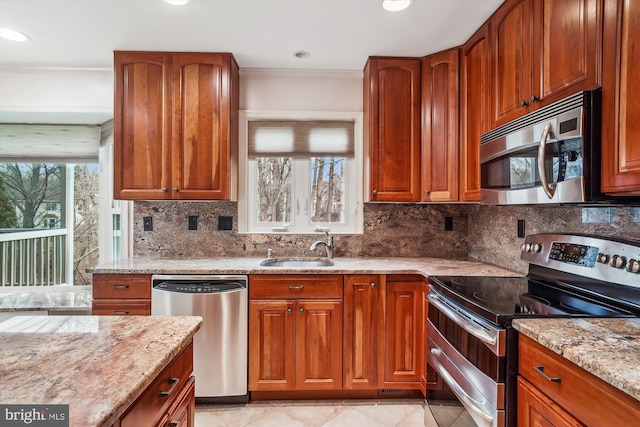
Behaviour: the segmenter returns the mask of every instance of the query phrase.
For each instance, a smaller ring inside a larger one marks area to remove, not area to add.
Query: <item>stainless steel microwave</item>
[[[581,92],[535,111],[482,135],[480,150],[481,176],[481,203],[491,205],[510,205],[587,203],[594,202],[628,202],[628,199],[611,198],[600,192],[601,91],[595,90]]]

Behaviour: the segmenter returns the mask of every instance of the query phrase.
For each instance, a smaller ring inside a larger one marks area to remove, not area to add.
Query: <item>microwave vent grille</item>
[[[578,93],[558,101],[498,127],[486,133],[481,136],[481,144],[489,142],[509,134],[526,127],[556,116],[561,113],[585,106],[585,92],[578,92]]]

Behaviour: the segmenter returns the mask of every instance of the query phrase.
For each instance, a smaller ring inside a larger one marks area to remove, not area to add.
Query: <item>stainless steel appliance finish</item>
[[[204,320],[194,338],[194,368],[196,401],[247,401],[248,395],[247,385],[248,321],[248,277],[244,275],[152,275],[153,286],[151,299],[152,315],[167,316],[179,316],[186,315],[201,316]]]
[[[524,277],[430,276],[429,292],[427,360],[456,395],[479,426],[498,427],[516,425],[517,333],[511,325],[512,319],[527,317],[566,317],[571,316],[594,317],[640,317],[640,241],[584,235],[539,234],[528,236],[522,246],[521,259],[529,262],[529,273]]]
[[[618,198],[602,194],[600,189],[601,127],[600,90],[581,92],[535,111],[482,135],[480,151],[481,173],[481,203],[493,205],[563,204],[596,202],[639,203],[640,197]]]

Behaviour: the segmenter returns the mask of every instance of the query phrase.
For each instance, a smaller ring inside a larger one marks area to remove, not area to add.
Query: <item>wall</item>
[[[640,239],[640,207],[609,208],[605,207],[590,208],[574,207],[514,207],[469,205],[469,258],[501,266],[525,273],[527,269],[526,263],[520,261],[520,248],[525,239],[517,237],[517,220],[525,219],[526,234],[549,232],[583,233]]]
[[[198,258],[234,256],[265,257],[267,248],[273,249],[276,256],[314,256],[308,251],[312,241],[325,238],[323,234],[306,235],[266,234],[237,234],[237,202],[135,202],[134,209],[134,254],[138,256],[154,256],[185,258],[193,257]],[[380,256],[385,257],[433,257],[459,259],[467,259],[467,215],[468,207],[463,205],[383,204],[368,203],[364,208],[364,233],[360,235],[334,235],[336,257]],[[233,231],[217,231],[218,216],[233,216]],[[153,231],[143,231],[142,219],[147,216],[153,217]],[[190,215],[198,216],[198,230],[188,230],[188,219]],[[444,219],[447,215],[453,218],[453,231],[444,231]],[[323,256],[325,251],[320,247],[315,255]]]

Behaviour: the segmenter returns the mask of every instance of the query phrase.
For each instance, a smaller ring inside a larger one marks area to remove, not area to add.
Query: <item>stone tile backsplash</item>
[[[525,219],[526,234],[549,232],[583,233],[640,239],[640,207],[517,207],[456,204],[390,204],[366,203],[364,209],[364,233],[360,235],[334,235],[336,257],[429,257],[478,260],[525,273],[527,266],[519,258],[521,245],[525,239],[517,237],[517,220]],[[228,257],[265,257],[267,248],[272,248],[276,256],[303,256],[324,255],[322,248],[315,254],[309,252],[310,243],[323,237],[319,234],[304,235],[270,234],[237,234],[237,202],[154,202],[146,201],[134,203],[134,255],[181,258]],[[218,216],[229,216],[233,218],[233,229],[229,231],[218,231]],[[145,216],[153,216],[153,231],[143,231],[142,221]],[[198,230],[188,230],[188,219],[190,215],[198,216]],[[444,231],[444,217],[453,218],[453,231]]]
[[[313,241],[323,238],[321,234],[298,235],[278,234],[237,234],[238,207],[236,202],[158,202],[144,201],[134,203],[134,256],[155,256],[183,258],[265,256],[267,248],[271,248],[276,256],[303,256],[324,255],[321,247],[315,254],[308,251]],[[397,257],[438,257],[456,259],[467,259],[468,209],[467,205],[381,204],[364,204],[364,233],[360,235],[334,235],[336,257],[390,256]],[[217,231],[219,216],[233,216],[233,231]],[[153,217],[153,231],[143,231],[143,219],[146,215]],[[198,230],[188,230],[188,219],[190,215],[198,216]],[[444,217],[453,217],[453,231],[444,231]]]

